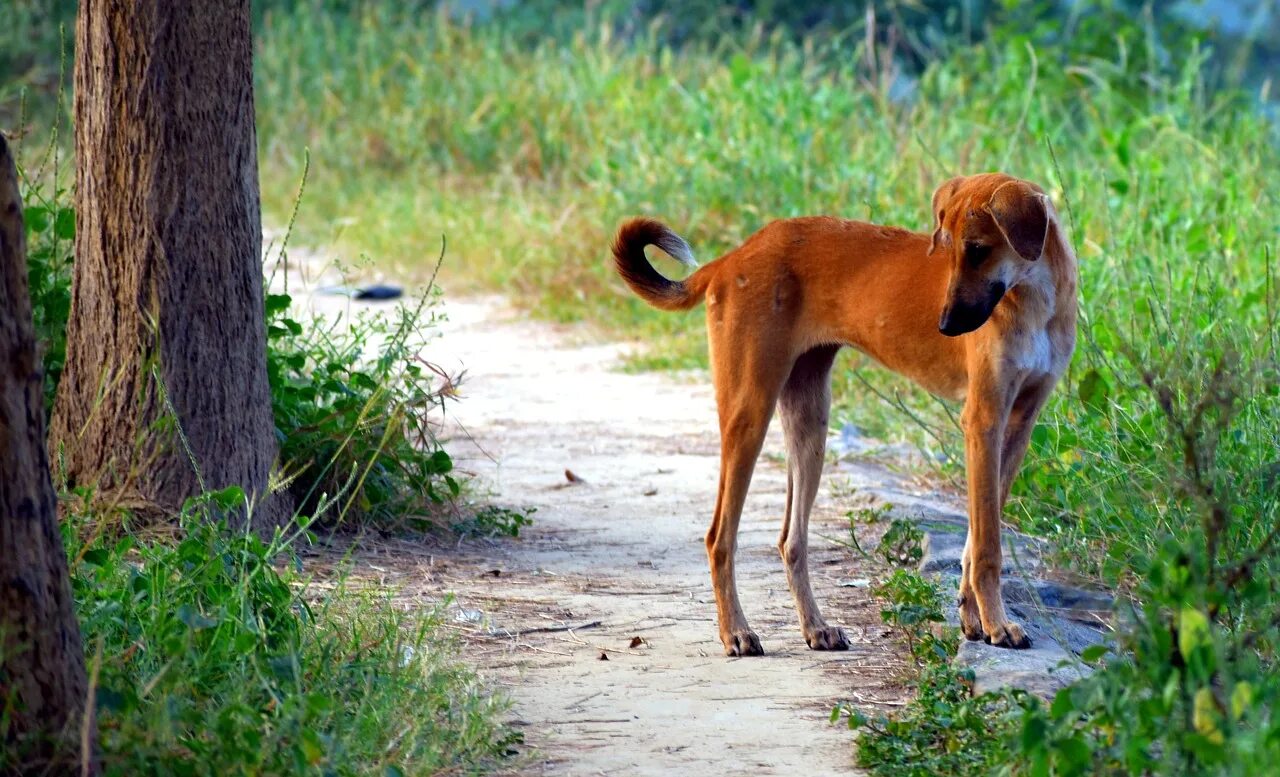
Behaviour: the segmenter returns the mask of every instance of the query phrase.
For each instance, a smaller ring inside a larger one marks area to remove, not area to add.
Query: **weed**
[[[870,525],[878,524],[893,512],[893,503],[882,502],[871,506],[865,506],[847,512],[846,515],[851,527],[857,524]]]
[[[878,545],[877,552],[886,562],[899,567],[906,567],[918,564],[922,557],[924,532],[908,519],[897,518],[893,520]]]
[[[954,651],[956,641],[953,629],[939,630],[936,625],[946,622],[943,612],[944,598],[939,587],[916,572],[898,569],[876,589],[876,594],[886,602],[886,607],[880,612],[884,622],[897,630],[907,644],[908,650],[918,661],[934,663],[947,660]]]
[[[949,663],[958,639],[955,628],[943,627],[943,591],[933,582],[914,572],[898,569],[875,590],[885,604],[881,614],[885,623],[895,628],[916,661],[917,672],[913,680],[919,694],[898,715],[868,715],[851,704],[839,704],[830,714],[833,724],[842,718],[851,729],[858,731],[857,758],[860,765],[879,775],[990,775],[1007,762],[1009,750],[1006,740],[1016,728],[1021,708],[1008,694],[971,697],[972,672],[954,670]]]
[[[71,304],[71,267],[75,220],[74,211],[64,203],[65,191],[56,191],[46,198],[39,188],[28,188],[24,216],[27,234],[29,288],[37,340],[44,366],[44,393],[46,413],[51,412],[57,384],[65,364],[66,348],[65,333]]]
[[[493,505],[485,505],[475,512],[470,522],[456,526],[455,529],[485,534],[496,534],[517,537],[522,529],[533,524],[532,514],[537,511],[534,507],[515,508]]]
[[[435,437],[433,415],[455,392],[454,380],[418,357],[417,350],[434,324],[438,290],[433,288],[414,306],[398,305],[393,316],[371,315],[348,320],[316,318],[305,326],[293,318],[289,294],[269,294],[266,303],[268,326],[268,366],[282,465],[301,510],[310,515],[324,498],[342,494],[326,521],[352,520],[388,528],[421,529],[439,525],[449,513],[441,508],[460,494],[461,486],[452,473],[453,461]]]

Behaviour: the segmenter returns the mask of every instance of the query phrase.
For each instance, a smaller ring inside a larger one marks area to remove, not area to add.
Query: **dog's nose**
[[[944,311],[939,320],[938,329],[941,334],[950,337],[955,336],[962,333],[960,329],[951,313],[951,308]]]
[[[986,320],[987,315],[981,311],[967,306],[957,304],[949,307],[944,311],[939,321],[939,332],[948,337],[953,337],[969,333],[974,330]]]

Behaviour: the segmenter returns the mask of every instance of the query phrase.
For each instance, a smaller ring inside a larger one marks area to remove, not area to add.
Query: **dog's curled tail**
[[[688,310],[702,301],[708,281],[705,268],[682,281],[671,280],[662,275],[650,264],[644,252],[646,245],[654,245],[683,264],[696,268],[697,264],[686,241],[661,222],[647,218],[633,218],[621,226],[613,243],[612,250],[617,271],[632,290],[652,306],[665,310]]]

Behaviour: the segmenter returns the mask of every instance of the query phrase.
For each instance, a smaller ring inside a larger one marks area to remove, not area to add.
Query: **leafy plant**
[[[944,597],[938,585],[916,573],[898,569],[875,590],[885,604],[881,618],[899,633],[916,662],[917,672],[913,680],[918,694],[899,715],[868,715],[850,703],[839,704],[832,712],[831,722],[844,719],[849,728],[858,731],[857,752],[858,764],[882,775],[990,775],[1008,760],[1009,738],[1015,730],[1021,708],[1009,694],[971,696],[972,672],[954,670],[949,663],[957,642],[956,629],[942,626]]]
[[[44,196],[40,187],[29,187],[26,191],[27,201],[24,211],[27,240],[29,290],[36,334],[44,366],[44,391],[46,412],[51,412],[56,389],[65,362],[66,350],[66,329],[71,305],[71,270],[75,224],[75,213],[65,202],[65,192],[57,189],[49,197]]]
[[[348,321],[315,319],[306,326],[293,318],[289,294],[268,294],[268,367],[282,462],[291,488],[304,512],[311,512],[326,497],[342,494],[325,520],[358,519],[385,527],[425,528],[442,524],[443,506],[460,494],[460,484],[452,474],[453,461],[435,437],[433,416],[456,389],[451,378],[416,355],[434,323],[440,291],[433,287],[413,306],[399,305],[391,319],[373,314]]]
[[[535,507],[514,508],[497,505],[485,505],[474,512],[470,521],[455,525],[454,529],[482,534],[494,534],[517,537],[522,529],[533,523],[532,514],[537,511]]]
[[[945,622],[943,611],[944,597],[936,584],[915,572],[898,569],[876,589],[876,594],[887,603],[880,613],[885,623],[896,628],[905,641],[911,654],[921,661],[932,662],[948,659],[955,647],[954,628],[940,637],[937,625]]]
[[[887,562],[893,565],[902,567],[911,566],[919,563],[923,555],[923,546],[924,532],[909,519],[898,518],[893,520],[881,539],[876,552]]]

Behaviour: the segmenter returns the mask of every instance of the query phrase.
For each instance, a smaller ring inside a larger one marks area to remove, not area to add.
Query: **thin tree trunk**
[[[66,558],[57,523],[56,504],[46,454],[41,364],[37,354],[28,285],[23,217],[14,162],[4,138],[0,134],[0,300],[0,415],[0,705],[10,717],[7,728],[0,724],[0,773],[74,773],[81,758],[81,729],[84,719],[87,688],[83,649],[70,588]],[[93,772],[91,708],[84,764]]]
[[[260,214],[252,76],[252,46],[248,0],[81,0],[76,26],[75,109],[77,235],[66,364],[56,399],[50,438],[56,468],[72,486],[92,486],[101,501],[166,515],[199,491],[239,485],[258,500],[252,519],[259,528],[277,525],[289,512],[284,497],[266,494],[277,450],[266,366]]]

